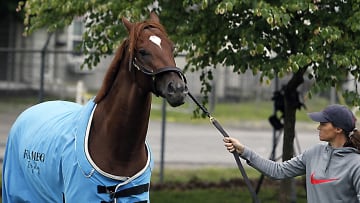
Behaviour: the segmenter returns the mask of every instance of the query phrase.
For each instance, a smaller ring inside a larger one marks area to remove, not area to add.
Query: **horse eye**
[[[140,48],[139,53],[143,56],[149,55],[148,54],[145,49],[141,49]]]

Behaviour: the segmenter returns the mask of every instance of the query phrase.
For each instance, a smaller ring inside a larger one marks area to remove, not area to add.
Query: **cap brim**
[[[312,113],[308,113],[308,115],[313,121],[320,122],[329,122],[325,117],[323,113],[324,112],[314,112]]]

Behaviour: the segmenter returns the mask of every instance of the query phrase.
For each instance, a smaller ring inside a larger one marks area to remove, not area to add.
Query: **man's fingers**
[[[228,151],[231,152],[235,150],[234,146],[230,144],[231,145],[225,145]]]

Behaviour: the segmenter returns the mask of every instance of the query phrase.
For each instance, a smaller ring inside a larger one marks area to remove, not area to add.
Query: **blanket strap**
[[[128,188],[115,192],[116,185],[112,186],[106,186],[98,185],[97,188],[98,193],[106,193],[110,194],[110,197],[111,199],[123,197],[128,197],[128,196],[141,194],[149,191],[149,187],[150,185],[151,184],[148,183],[144,184]],[[104,203],[106,202],[102,202],[100,203]]]

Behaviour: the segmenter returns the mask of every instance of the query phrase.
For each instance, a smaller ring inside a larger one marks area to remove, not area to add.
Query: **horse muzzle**
[[[174,81],[170,81],[167,86],[165,93],[163,96],[167,99],[168,103],[173,107],[179,106],[185,103],[185,99],[187,94],[188,94],[188,88],[185,82],[181,81],[180,82]]]
[[[148,76],[152,77],[152,91],[156,96],[160,96],[166,99],[170,105],[174,107],[179,106],[185,103],[185,99],[187,94],[188,94],[187,81],[181,69],[177,67],[167,66],[154,70],[145,67],[137,62],[136,58],[131,62],[135,68],[143,73]]]

